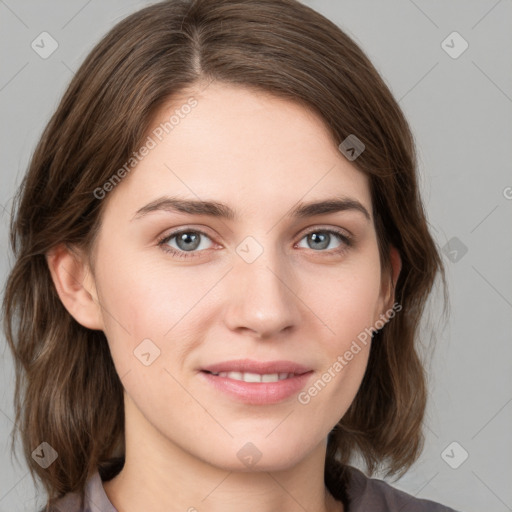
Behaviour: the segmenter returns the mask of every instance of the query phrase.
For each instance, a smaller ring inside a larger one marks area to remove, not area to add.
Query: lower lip
[[[215,388],[244,403],[255,405],[263,405],[277,403],[282,401],[300,392],[304,387],[313,371],[275,382],[265,383],[250,383],[236,380],[225,377],[219,377],[201,370],[200,374]]]

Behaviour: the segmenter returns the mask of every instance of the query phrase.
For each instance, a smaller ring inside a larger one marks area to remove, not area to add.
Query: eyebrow
[[[153,212],[161,211],[172,212],[177,212],[195,215],[203,215],[230,220],[234,221],[237,217],[237,212],[227,205],[216,201],[210,201],[183,199],[175,197],[164,196],[155,200],[139,209],[131,220],[140,219]],[[358,200],[350,198],[343,197],[341,198],[330,198],[323,200],[306,203],[300,202],[286,214],[286,217],[298,218],[302,218],[325,214],[347,211],[356,211],[362,213],[368,221],[372,219],[368,211]]]

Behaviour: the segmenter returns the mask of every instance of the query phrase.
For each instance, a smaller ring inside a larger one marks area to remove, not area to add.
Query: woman
[[[437,275],[443,277],[442,262],[427,226],[417,184],[414,140],[396,101],[366,56],[345,33],[318,13],[294,0],[179,0],[152,5],[119,22],[93,50],[75,76],[40,141],[18,196],[10,235],[16,259],[4,296],[5,332],[17,364],[16,409],[24,450],[31,472],[41,479],[48,493],[47,510],[158,511],[296,511],[448,511],[452,509],[407,495],[370,476],[380,467],[390,475],[404,473],[421,453],[426,391],[424,370],[415,348],[419,320]],[[362,456],[368,476],[349,464]]]

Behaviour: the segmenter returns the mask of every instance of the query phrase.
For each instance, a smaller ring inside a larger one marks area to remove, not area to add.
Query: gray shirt
[[[345,512],[456,512],[456,510],[431,501],[416,498],[404,492],[394,488],[382,480],[368,477],[359,470],[353,467],[348,467],[350,476],[347,491],[350,504],[345,508]],[[105,493],[100,475],[97,471],[87,482],[85,491],[86,503],[85,508],[80,508],[79,494],[71,493],[58,500],[53,506],[50,512],[117,512]]]

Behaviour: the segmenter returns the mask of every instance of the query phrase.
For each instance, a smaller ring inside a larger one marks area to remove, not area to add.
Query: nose
[[[241,332],[245,331],[250,332],[252,336],[263,339],[274,338],[280,335],[284,330],[292,330],[298,326],[301,318],[300,299],[295,293],[298,286],[297,279],[293,277],[292,269],[286,263],[284,256],[266,247],[260,256],[251,262],[235,254],[234,261],[234,267],[227,277],[227,287],[226,296],[229,303],[225,313],[225,323],[231,330]]]

